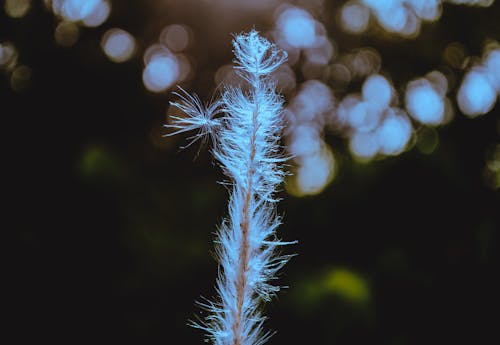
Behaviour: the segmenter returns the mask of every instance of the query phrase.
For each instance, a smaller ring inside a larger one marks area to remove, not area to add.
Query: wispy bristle
[[[190,137],[191,141],[186,147],[200,139],[209,136],[213,136],[221,124],[221,120],[214,117],[220,113],[222,104],[220,100],[216,100],[210,103],[204,105],[197,95],[191,95],[184,90],[183,88],[179,87],[180,93],[176,92],[172,93],[180,98],[180,102],[170,102],[170,105],[176,107],[185,113],[186,117],[171,116],[172,124],[165,125],[165,127],[175,130],[173,132],[166,135],[166,136],[170,136],[185,132],[197,130],[196,134]]]
[[[237,67],[241,76],[250,83],[249,91],[227,87],[222,94],[221,100],[204,107],[198,97],[185,93],[177,94],[182,101],[170,103],[186,113],[186,118],[174,117],[174,124],[169,126],[179,132],[198,130],[194,140],[208,133],[217,136],[212,152],[230,180],[231,190],[229,205],[229,217],[221,224],[216,242],[216,251],[220,269],[216,285],[218,296],[214,301],[199,303],[210,312],[206,319],[193,325],[207,332],[209,340],[216,345],[260,345],[266,342],[272,334],[262,330],[264,319],[259,310],[261,302],[269,300],[280,288],[270,283],[290,256],[278,256],[276,248],[288,244],[276,239],[276,228],[282,223],[276,215],[276,190],[283,181],[284,173],[280,165],[285,159],[281,152],[279,141],[283,126],[281,97],[277,95],[269,75],[287,59],[285,54],[253,30],[247,34],[236,35],[233,42]],[[223,118],[213,118],[222,108],[226,114]]]

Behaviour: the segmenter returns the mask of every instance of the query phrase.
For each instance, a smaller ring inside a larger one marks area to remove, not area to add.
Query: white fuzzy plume
[[[170,126],[180,132],[197,128],[202,135],[209,130],[215,138],[213,152],[230,181],[231,191],[229,203],[229,216],[219,228],[216,252],[220,265],[219,276],[216,284],[218,296],[215,300],[202,304],[211,312],[202,323],[194,326],[206,330],[212,343],[216,345],[259,345],[265,343],[270,334],[261,330],[264,319],[259,310],[261,302],[269,300],[280,288],[270,283],[289,258],[275,254],[277,247],[287,244],[276,239],[275,231],[281,221],[276,215],[276,189],[283,181],[284,173],[279,164],[284,161],[279,142],[282,129],[282,98],[276,94],[274,85],[268,76],[286,60],[286,55],[252,29],[250,33],[237,35],[233,42],[236,67],[241,75],[248,83],[249,87],[245,92],[240,88],[225,88],[221,101],[225,117],[214,119],[212,115],[218,107],[210,104],[203,108],[197,98],[183,96],[180,103],[172,103],[188,114],[187,120],[178,119]]]

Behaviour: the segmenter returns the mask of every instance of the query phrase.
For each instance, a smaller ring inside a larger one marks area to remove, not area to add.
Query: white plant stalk
[[[283,126],[281,97],[276,93],[270,74],[286,60],[286,55],[252,29],[250,33],[237,35],[233,41],[236,68],[249,87],[244,89],[226,86],[221,100],[203,107],[198,98],[187,95],[181,96],[181,103],[171,103],[186,112],[187,118],[174,118],[174,123],[168,127],[176,129],[176,133],[196,129],[200,132],[193,137],[194,141],[206,134],[211,134],[214,142],[213,154],[230,180],[229,216],[222,224],[218,233],[216,253],[220,266],[218,279],[216,285],[218,296],[216,300],[202,304],[211,312],[202,323],[194,326],[206,330],[212,343],[216,345],[260,345],[267,341],[271,333],[262,331],[264,319],[259,309],[262,302],[269,300],[280,288],[271,284],[278,271],[288,260],[288,256],[279,256],[276,252],[277,247],[288,244],[277,239],[275,232],[281,221],[276,214],[276,190],[283,181],[284,173],[280,166],[285,159],[281,154],[280,137]],[[215,118],[219,112],[224,112],[225,116]]]

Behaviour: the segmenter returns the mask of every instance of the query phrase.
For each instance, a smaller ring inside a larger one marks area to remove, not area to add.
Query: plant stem
[[[243,307],[247,282],[247,278],[246,276],[248,267],[249,255],[249,242],[248,242],[250,222],[250,205],[254,197],[253,192],[253,180],[255,172],[254,163],[256,150],[255,143],[258,126],[257,120],[258,114],[258,104],[256,104],[256,108],[253,113],[252,122],[253,127],[252,134],[250,138],[250,145],[249,168],[247,175],[248,186],[244,190],[245,194],[242,212],[242,220],[240,223],[240,227],[242,234],[242,239],[239,256],[239,262],[238,275],[236,283],[237,295],[237,313],[233,327],[234,340],[233,345],[242,345],[241,332],[241,322],[243,315]]]

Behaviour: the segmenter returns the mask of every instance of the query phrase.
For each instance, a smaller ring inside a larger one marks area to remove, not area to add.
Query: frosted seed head
[[[268,75],[277,69],[287,58],[286,52],[278,49],[275,45],[270,43],[267,39],[261,37],[257,31],[253,30],[247,34],[243,33],[235,36],[233,42],[233,51],[235,55],[235,62],[239,68],[250,74],[256,74],[257,76]]]

